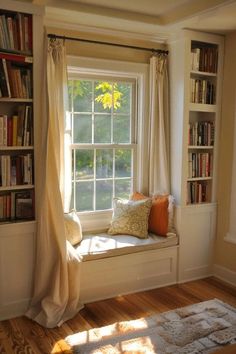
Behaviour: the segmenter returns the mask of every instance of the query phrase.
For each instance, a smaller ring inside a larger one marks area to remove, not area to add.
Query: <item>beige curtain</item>
[[[79,300],[80,290],[80,259],[76,254],[73,247],[66,241],[64,221],[63,200],[65,194],[64,167],[64,138],[65,111],[67,91],[67,81],[65,49],[62,41],[58,40],[48,40],[47,55],[47,93],[48,99],[46,112],[45,116],[42,116],[41,129],[37,134],[42,134],[41,139],[37,137],[38,141],[41,141],[38,171],[39,190],[38,193],[38,211],[37,215],[38,225],[36,239],[36,259],[33,294],[31,305],[26,315],[42,325],[50,328],[61,325],[65,321],[74,316],[82,307]]]
[[[167,55],[163,54],[151,56],[150,63],[150,115],[149,120],[150,124],[149,131],[149,196],[158,193],[170,193],[169,160],[169,127],[168,96],[168,82],[167,59]]]

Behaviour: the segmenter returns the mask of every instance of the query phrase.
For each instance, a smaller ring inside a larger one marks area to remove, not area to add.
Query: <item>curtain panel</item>
[[[38,201],[36,245],[36,257],[34,281],[33,295],[30,307],[25,315],[42,325],[51,328],[61,325],[65,321],[73,317],[82,307],[79,300],[80,290],[80,261],[73,248],[67,240],[66,242],[64,219],[65,172],[64,157],[64,139],[68,139],[68,135],[64,136],[64,127],[66,114],[65,110],[67,98],[67,76],[66,55],[63,41],[49,39],[47,47],[47,64],[46,77],[44,87],[47,93],[47,100],[43,103],[45,107],[45,114],[42,118],[41,127],[36,133],[37,135],[42,134],[42,136],[37,136],[37,141],[41,141],[41,145],[38,150],[41,153],[39,159],[41,166],[37,169],[40,175],[37,178],[39,182],[38,191]]]
[[[151,57],[150,62],[150,87],[149,124],[149,195],[153,195],[159,193],[164,194],[170,192],[169,149],[169,113],[168,80],[167,55],[163,54],[158,54]]]

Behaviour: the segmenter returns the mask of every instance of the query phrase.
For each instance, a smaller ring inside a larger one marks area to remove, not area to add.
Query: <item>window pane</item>
[[[111,143],[111,116],[109,115],[95,115],[95,119],[94,138],[94,142],[97,143]]]
[[[112,181],[97,181],[96,184],[96,210],[101,210],[110,209],[112,206],[112,197],[113,195],[112,190],[113,186],[112,185]]]
[[[68,95],[69,107],[69,111],[72,111],[72,107],[73,93],[73,80],[68,80]]]
[[[113,131],[114,129],[113,135],[113,139],[114,143],[129,143],[131,142],[130,133],[130,116],[127,115],[123,116],[118,115],[114,115],[113,126]]]
[[[112,84],[111,82],[103,81],[96,81],[94,84],[94,111],[97,112],[110,112],[112,107],[113,102],[112,95]]]
[[[76,179],[93,179],[94,175],[94,151],[92,150],[76,150],[76,165],[75,169]]]
[[[119,102],[120,103],[117,107],[115,111],[117,113],[121,113],[130,114],[131,110],[131,101],[130,103],[131,95],[131,91],[132,87],[130,83],[119,83],[114,86],[114,96],[115,98],[117,94],[120,97]]]
[[[94,186],[93,182],[77,182],[76,185],[76,210],[79,211],[92,211],[93,209],[93,202]]]
[[[130,177],[131,175],[131,170],[132,162],[131,160],[132,156],[131,149],[117,149],[115,152],[115,177]]]
[[[72,180],[76,179],[75,178],[74,173],[74,155],[75,151],[73,149],[72,152],[72,160],[71,158],[72,166],[71,164],[72,170]]]
[[[92,81],[76,80],[74,80],[73,93],[73,98],[74,112],[92,112]]]
[[[115,180],[115,196],[120,198],[129,199],[129,196],[131,192],[131,181],[130,179],[126,179],[124,180]]]
[[[96,178],[107,178],[112,177],[113,173],[113,150],[111,149],[97,149],[96,152]]]
[[[71,194],[70,206],[70,210],[75,209],[76,208],[74,204],[74,183],[72,183]]]
[[[74,134],[73,142],[76,143],[91,143],[92,141],[92,116],[90,115],[88,115],[74,114],[73,127]]]

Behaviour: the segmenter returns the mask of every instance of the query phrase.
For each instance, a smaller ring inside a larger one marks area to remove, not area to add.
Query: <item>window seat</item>
[[[118,235],[112,236],[104,232],[105,233],[90,234],[83,236],[83,240],[81,242],[78,246],[74,246],[78,254],[83,257],[83,261],[88,261],[123,255],[132,253],[164,248],[177,245],[178,243],[178,238],[175,233],[170,233],[165,237],[155,235],[150,233],[148,239],[141,239],[133,236],[127,235]]]
[[[163,237],[152,234],[146,239],[140,239],[136,237],[127,235],[121,235],[111,236],[105,233],[90,234],[84,235],[80,244],[74,247],[77,253],[82,256],[80,282],[80,302],[87,303],[112,297],[124,294],[132,293],[168,285],[177,283],[177,270],[178,250],[179,246],[178,237],[174,234],[169,233],[167,237]]]

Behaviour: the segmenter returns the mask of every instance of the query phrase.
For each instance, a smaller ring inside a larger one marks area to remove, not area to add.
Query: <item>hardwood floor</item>
[[[69,346],[65,343],[64,338],[70,334],[96,327],[107,325],[118,321],[135,319],[181,307],[207,300],[217,298],[236,307],[236,289],[225,284],[214,278],[208,278],[202,280],[194,281],[179,285],[175,285],[148,291],[118,297],[88,304],[73,319],[68,321],[59,328],[55,329],[45,329],[29,319],[22,317],[0,322],[0,354],[48,354],[71,353]]]

